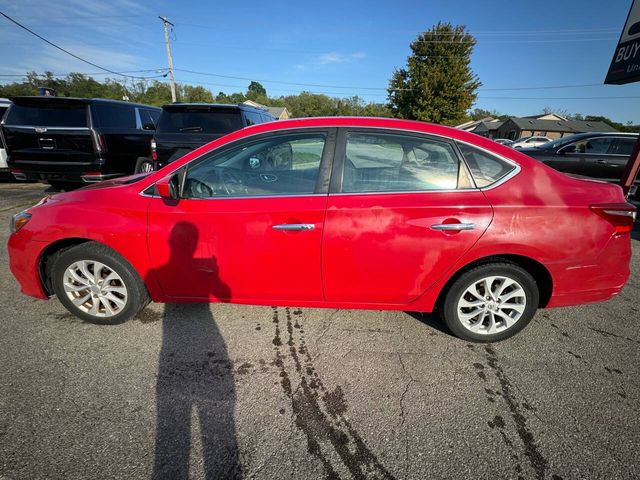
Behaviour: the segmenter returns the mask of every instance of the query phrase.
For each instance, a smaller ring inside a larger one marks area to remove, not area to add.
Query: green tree
[[[394,115],[403,118],[447,124],[455,124],[466,118],[466,113],[476,100],[476,92],[481,83],[470,67],[471,55],[476,42],[473,36],[469,34],[464,26],[454,26],[449,23],[439,23],[429,30],[418,35],[417,39],[410,44],[412,54],[408,57],[406,67],[394,71],[388,87],[389,105]]]
[[[254,101],[258,101],[258,99],[267,99],[267,92],[263,85],[255,81],[251,81],[248,87],[246,95],[247,98]]]

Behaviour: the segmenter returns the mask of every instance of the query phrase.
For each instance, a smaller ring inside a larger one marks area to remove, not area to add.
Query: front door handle
[[[437,224],[431,225],[431,229],[435,230],[446,231],[453,231],[472,230],[476,227],[474,223],[450,223],[448,224]]]
[[[598,159],[597,161],[596,159],[596,163],[600,165],[611,166],[617,166],[616,164],[605,161],[607,160],[602,159]]]
[[[291,231],[301,231],[312,230],[315,228],[315,224],[278,224],[271,227],[276,230]]]

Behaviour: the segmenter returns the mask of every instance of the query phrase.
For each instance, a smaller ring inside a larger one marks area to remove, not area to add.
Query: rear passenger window
[[[459,143],[458,145],[468,165],[474,180],[478,187],[486,187],[496,182],[514,170],[515,166],[503,160],[480,149],[471,146],[467,144]]]
[[[615,150],[611,153],[619,155],[631,155],[633,149],[636,143],[636,138],[617,138],[615,145]]]
[[[245,115],[247,122],[247,126],[262,123],[262,115],[258,113],[245,111]]]
[[[153,111],[148,109],[139,109],[139,113],[141,122],[141,128],[144,130],[153,130],[156,128],[158,116],[152,116]]]
[[[452,147],[447,143],[415,137],[384,134],[371,134],[349,133],[347,137],[342,189],[346,193],[420,191],[447,190],[473,187],[465,168],[459,161]]]
[[[93,121],[95,126],[103,128],[110,128],[133,129],[137,128],[136,123],[135,105],[129,105],[114,104],[97,102],[91,104],[91,109]]]

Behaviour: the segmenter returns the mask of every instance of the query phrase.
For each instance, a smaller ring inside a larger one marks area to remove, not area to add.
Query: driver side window
[[[325,133],[302,133],[276,136],[256,141],[243,143],[239,146],[208,156],[188,168],[181,197],[185,198],[214,198],[260,196],[301,195],[314,193],[326,139]]]

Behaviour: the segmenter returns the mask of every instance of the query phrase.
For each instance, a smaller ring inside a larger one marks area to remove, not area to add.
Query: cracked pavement
[[[408,479],[443,478],[638,478],[640,437],[640,306],[640,232],[636,228],[631,280],[621,295],[606,303],[538,312],[532,323],[514,339],[491,345],[468,344],[449,335],[432,315],[399,312],[307,309],[220,305],[151,305],[137,318],[121,326],[102,327],[86,324],[68,314],[56,300],[45,302],[22,296],[8,271],[6,249],[0,249],[0,410],[0,479],[47,478],[357,478]],[[8,226],[10,215],[42,197],[43,185],[0,184],[0,222]],[[0,229],[0,242],[6,243],[8,227]]]

